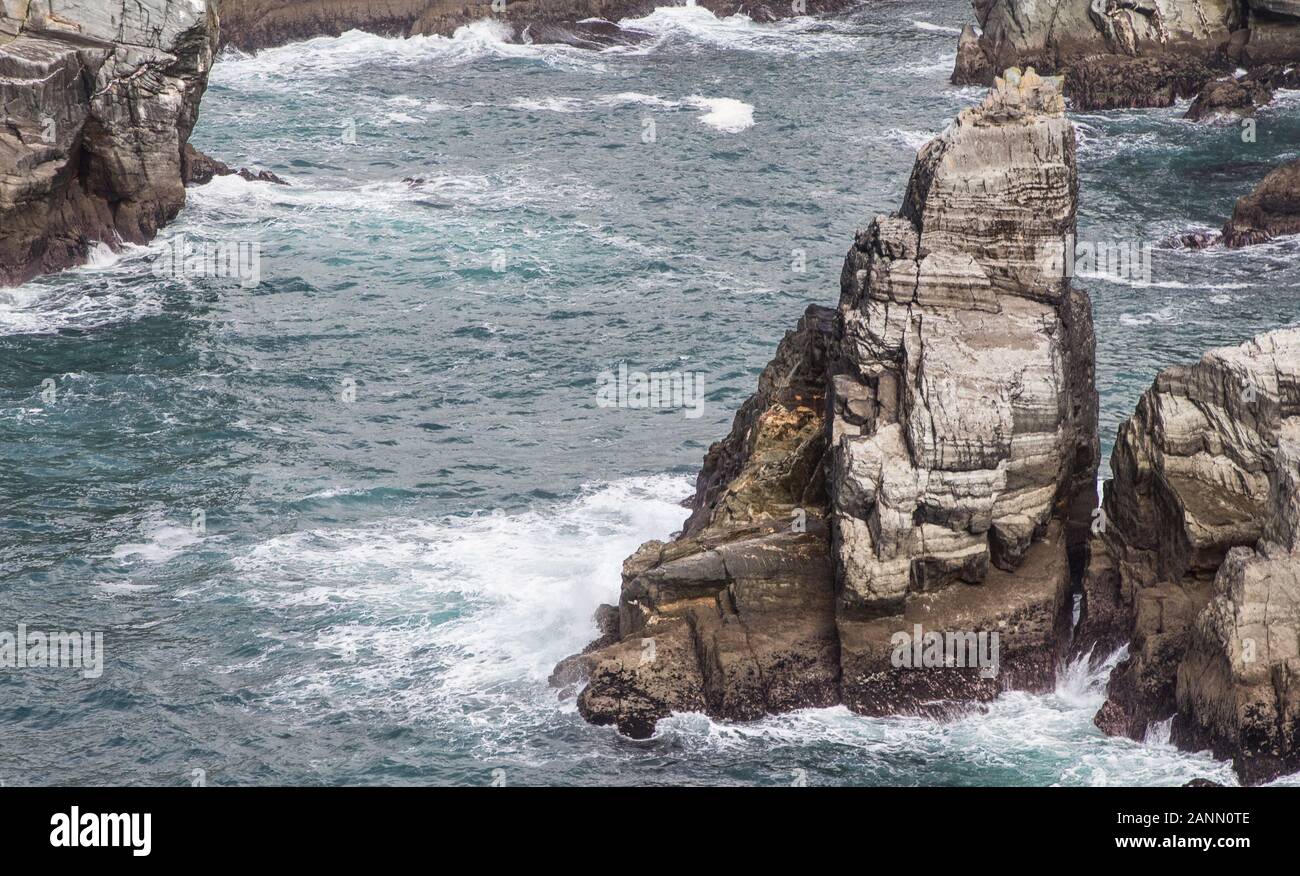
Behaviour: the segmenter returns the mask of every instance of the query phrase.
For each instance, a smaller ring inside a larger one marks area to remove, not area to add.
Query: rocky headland
[[[952,714],[1008,689],[1049,690],[1069,642],[1072,584],[1084,569],[1098,460],[1091,304],[1065,275],[1065,249],[1074,232],[1078,190],[1074,134],[1056,81],[1008,70],[980,106],[968,110],[920,152],[901,208],[858,233],[845,261],[838,308],[811,307],[782,343],[727,437],[708,451],[685,529],[673,542],[648,542],[626,561],[616,623],[607,609],[604,641],[558,665],[552,682],[566,687],[587,680],[577,702],[585,718],[643,738],[671,711],[699,711],[730,720],[839,702],[862,714]],[[945,642],[986,640],[996,633],[992,664],[941,651]],[[915,668],[900,664],[933,645],[937,658]]]
[[[0,98],[6,117],[0,141],[0,284],[10,284],[81,263],[96,242],[146,242],[179,211],[185,200],[181,155],[195,122],[217,41],[217,21],[213,5],[203,0],[139,0],[126,4],[109,4],[92,0],[6,2],[0,10]]]
[[[1203,88],[1241,67],[1268,80],[1244,93],[1238,84],[1223,82],[1202,101],[1256,106],[1270,94],[1271,81],[1291,75],[1288,68],[1300,61],[1300,5],[1282,0],[988,0],[975,0],[974,7],[980,31],[968,26],[960,36],[954,84],[990,84],[996,72],[1008,66],[1032,64],[1041,71],[1064,74],[1066,92],[1077,109],[1100,109],[1168,106],[1178,99],[1196,96]]]

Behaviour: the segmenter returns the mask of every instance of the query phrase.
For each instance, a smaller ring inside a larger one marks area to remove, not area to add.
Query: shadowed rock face
[[[919,154],[902,209],[859,232],[844,265],[838,310],[813,307],[783,341],[728,435],[708,452],[684,533],[672,543],[650,542],[625,563],[616,642],[564,660],[552,681],[562,685],[589,678],[577,704],[585,718],[642,737],[672,711],[699,711],[731,720],[839,701],[864,714],[945,714],[1008,689],[1049,689],[1067,637],[1072,567],[1082,570],[1098,459],[1090,304],[1065,276],[1065,245],[1075,226],[1077,191],[1074,130],[1065,118],[1058,83],[1010,70],[979,108],[969,109]],[[914,669],[898,665],[899,635],[999,633],[997,674],[964,662]]]
[[[1300,631],[1300,496],[1300,330],[1290,329],[1263,335],[1239,347],[1210,351],[1198,364],[1165,369],[1139,403],[1136,414],[1119,429],[1104,505],[1106,527],[1085,579],[1085,603],[1077,649],[1114,645],[1131,636],[1130,657],[1115,670],[1097,725],[1109,733],[1141,738],[1151,722],[1174,718],[1173,741],[1190,748],[1212,747],[1219,755],[1232,757],[1244,781],[1264,780],[1300,767],[1300,750],[1292,716],[1299,707],[1289,681],[1300,664],[1296,644]]]
[[[81,263],[95,241],[144,243],[181,208],[184,198],[180,156],[196,119],[215,45],[217,23],[212,5],[202,0],[136,0],[130,3],[108,3],[101,0],[6,2],[0,14],[0,102],[5,106],[6,124],[0,139],[0,284],[18,283],[36,275]]]
[[[1300,59],[1300,10],[1294,0],[978,0],[974,4],[982,35],[970,29],[962,33],[953,80],[955,84],[986,84],[995,71],[1013,64],[1034,64],[1038,69],[1066,74],[1066,93],[1079,109],[1168,106],[1181,97],[1191,97],[1215,77],[1236,67],[1292,63]]]
[[[596,47],[639,40],[645,35],[621,30],[610,22],[646,15],[663,2],[655,0],[508,0],[494,8],[491,2],[464,3],[457,0],[257,0],[221,0],[222,42],[247,52],[319,36],[337,36],[352,28],[388,36],[449,35],[458,27],[487,18],[508,25],[515,39],[565,43],[581,47]],[[852,5],[855,0],[808,0],[805,11],[796,12],[792,2],[747,3],[736,0],[699,0],[698,5],[722,16],[742,11],[756,21],[768,21],[796,15],[826,13]]]

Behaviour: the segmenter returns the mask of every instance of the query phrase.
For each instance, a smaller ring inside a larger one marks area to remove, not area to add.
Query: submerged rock
[[[1173,718],[1172,741],[1190,749],[1209,748],[1232,759],[1243,781],[1260,781],[1300,768],[1300,748],[1293,716],[1299,707],[1290,680],[1300,665],[1300,449],[1300,328],[1264,334],[1238,347],[1210,351],[1196,365],[1167,368],[1143,396],[1133,417],[1120,427],[1112,460],[1113,478],[1107,483],[1101,539],[1085,578],[1085,601],[1077,649],[1132,639],[1129,657],[1115,670],[1097,723],[1105,732],[1141,739],[1151,723]]]
[[[235,169],[221,161],[209,156],[187,143],[182,153],[182,176],[186,185],[204,185],[217,176],[237,175],[248,181],[265,182],[281,185],[290,185],[270,170],[252,171],[246,168]]]
[[[1090,303],[1065,275],[1065,248],[1074,231],[1078,187],[1073,128],[1065,118],[1058,82],[1012,69],[978,108],[969,109],[919,154],[902,209],[859,232],[844,264],[839,309],[811,307],[760,377],[758,392],[739,410],[729,436],[708,451],[684,532],[673,543],[647,543],[624,564],[617,642],[568,659],[557,670],[560,684],[583,672],[589,679],[577,702],[585,719],[642,738],[673,711],[702,711],[719,718],[750,719],[772,712],[842,703],[863,714],[947,714],[1011,688],[1047,690],[1068,640],[1072,573],[1083,569],[1098,454]],[[952,653],[951,643],[982,648]]]
[[[974,7],[982,34],[962,33],[952,81],[956,84],[988,84],[994,72],[1010,65],[1027,65],[1064,75],[1066,92],[1077,109],[1101,109],[1169,106],[1179,99],[1194,96],[1208,83],[1240,66],[1253,70],[1300,62],[1300,15],[1293,0],[1162,0],[1158,2],[1129,2],[1125,0],[1064,0],[1048,3],[1037,0],[976,0]],[[1227,101],[1233,88],[1227,86],[1217,99]],[[1231,94],[1233,103],[1245,98]]]
[[[213,4],[200,0],[139,0],[127,4],[69,0],[54,5],[48,0],[33,0],[0,6],[0,98],[6,116],[0,144],[0,284],[23,282],[33,276],[82,263],[95,243],[146,242],[179,211],[185,199],[181,157],[198,112],[218,33]]]

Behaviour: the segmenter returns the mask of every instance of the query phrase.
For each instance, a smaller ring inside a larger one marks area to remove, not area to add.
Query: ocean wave
[[[210,76],[212,85],[239,89],[253,86],[299,88],[302,82],[349,74],[361,67],[372,66],[380,57],[384,64],[393,67],[430,65],[457,66],[485,59],[494,60],[524,59],[573,70],[604,70],[599,57],[592,52],[559,44],[534,44],[514,42],[513,29],[506,23],[490,19],[484,19],[457,28],[450,37],[439,36],[384,37],[357,30],[348,31],[337,37],[320,37],[247,55],[243,53],[223,53]]]
[[[162,285],[157,282],[138,283],[138,276],[156,248],[120,243],[115,250],[104,243],[97,243],[92,248],[85,264],[14,287],[0,289],[0,336],[26,334],[50,334],[69,329],[85,330],[140,319],[161,313],[163,304]]]
[[[810,17],[801,17],[768,24],[757,23],[741,11],[723,18],[689,0],[686,5],[660,6],[644,17],[622,19],[617,23],[621,27],[651,34],[656,38],[639,46],[610,48],[604,51],[625,54],[651,54],[667,44],[678,41],[726,50],[762,53],[811,55],[853,50],[862,45],[861,35],[823,27],[824,23]]]
[[[574,499],[519,513],[488,513],[431,520],[387,519],[357,528],[301,531],[264,540],[233,560],[236,575],[224,596],[293,616],[298,631],[281,644],[309,656],[310,673],[278,681],[273,696],[287,706],[380,709],[406,720],[462,716],[471,722],[485,718],[485,710],[505,709],[516,719],[534,722],[555,714],[559,704],[544,682],[556,661],[580,649],[597,634],[591,616],[598,603],[617,600],[622,560],[647,538],[664,537],[681,525],[686,513],[678,501],[692,490],[687,478],[659,475],[590,486]],[[332,663],[315,657],[328,654],[340,659]]]
[[[1071,785],[1179,785],[1199,776],[1232,785],[1237,783],[1229,763],[1202,753],[1182,752],[1153,737],[1148,743],[1103,736],[1091,722],[1104,700],[1107,680],[1127,651],[1123,648],[1095,665],[1088,654],[1064,668],[1053,693],[1039,696],[1013,691],[950,722],[911,717],[870,718],[857,715],[844,707],[802,710],[746,723],[717,721],[700,714],[678,714],[662,721],[653,744],[713,763],[719,756],[736,760],[758,760],[771,765],[772,781],[786,783],[803,770],[799,765],[813,764],[838,776],[851,776],[854,784],[926,784],[928,779],[922,763],[949,781],[958,774],[986,784],[995,775],[1004,783]]]

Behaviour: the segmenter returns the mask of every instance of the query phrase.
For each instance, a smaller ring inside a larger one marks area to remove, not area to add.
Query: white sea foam
[[[912,130],[893,128],[884,132],[884,137],[894,142],[901,143],[916,152],[940,134],[934,131]]]
[[[693,95],[686,99],[686,103],[699,109],[707,110],[698,118],[701,122],[725,133],[738,133],[754,126],[754,106],[732,98],[716,98]]]
[[[463,716],[468,722],[488,721],[498,708],[513,714],[543,704],[547,714],[555,714],[556,701],[544,682],[555,662],[585,645],[596,634],[591,615],[598,603],[617,600],[622,560],[646,538],[665,537],[680,526],[687,512],[677,503],[692,490],[688,478],[662,476],[627,480],[590,488],[573,500],[517,514],[494,513],[431,520],[387,519],[359,528],[303,531],[267,539],[236,560],[228,596],[311,620],[288,645],[356,657],[356,662],[285,680],[275,697],[305,709],[322,698],[332,706],[382,707],[406,718]]]
[[[115,548],[111,554],[112,559],[125,562],[158,564],[166,562],[179,555],[188,548],[201,541],[201,536],[188,527],[169,525],[163,525],[149,533],[146,541],[133,543],[124,543]]]
[[[524,98],[514,99],[510,106],[515,109],[530,111],[540,111],[562,113],[574,113],[583,111],[585,104],[583,100],[573,97],[558,97]]]
[[[645,17],[624,19],[617,23],[621,27],[649,33],[658,38],[645,44],[628,47],[618,46],[604,51],[622,54],[649,54],[655,52],[666,42],[672,40],[727,50],[779,54],[799,54],[803,56],[855,49],[862,44],[859,35],[827,29],[814,19],[802,17],[769,24],[758,24],[742,12],[722,18],[689,0],[686,4],[657,7]]]
[[[486,59],[533,59],[551,66],[599,71],[605,69],[597,54],[567,46],[511,42],[513,30],[507,23],[491,19],[484,19],[456,29],[451,37],[439,36],[385,37],[354,30],[337,37],[322,37],[262,51],[254,55],[225,52],[211,74],[212,84],[238,88],[248,86],[298,88],[302,82],[351,73],[358,67],[371,66],[380,57],[387,66],[395,67],[424,65],[457,66]]]
[[[761,749],[765,761],[804,765],[831,758],[840,772],[848,771],[861,782],[876,784],[924,782],[917,772],[918,761],[938,764],[945,775],[971,769],[1007,777],[1002,781],[1067,785],[1179,785],[1200,776],[1227,784],[1237,784],[1229,764],[1203,754],[1183,752],[1154,740],[1151,744],[1103,736],[1091,720],[1104,701],[1106,680],[1127,651],[1122,649],[1094,667],[1087,655],[1063,669],[1053,694],[1008,693],[956,720],[943,722],[907,717],[876,719],[855,715],[843,707],[804,710],[748,723],[720,722],[698,714],[674,715],[660,723],[659,738],[665,746],[715,760],[720,755],[743,759]],[[813,759],[807,753],[809,746],[827,746]],[[773,779],[788,782],[788,777],[777,775]]]
[[[918,20],[913,20],[912,23],[916,28],[924,31],[945,34],[958,35],[962,32],[960,28],[945,26]]]

